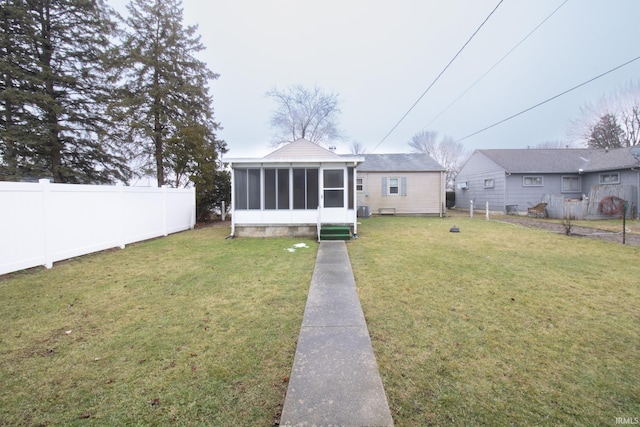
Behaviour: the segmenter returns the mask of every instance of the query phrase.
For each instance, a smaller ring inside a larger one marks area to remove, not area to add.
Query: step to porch
[[[349,226],[327,225],[322,225],[320,231],[320,240],[351,240],[351,230]]]

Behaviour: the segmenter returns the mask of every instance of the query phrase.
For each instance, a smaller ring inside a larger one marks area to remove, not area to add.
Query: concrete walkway
[[[346,426],[355,427],[374,426],[379,427],[394,426],[373,352],[367,327],[356,290],[352,269],[344,241],[321,241],[311,283],[281,419],[280,426]]]

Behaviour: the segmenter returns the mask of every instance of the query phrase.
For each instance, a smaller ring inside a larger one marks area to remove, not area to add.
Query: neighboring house
[[[505,212],[513,210],[518,213],[526,213],[528,208],[542,201],[551,200],[551,196],[585,201],[591,196],[586,217],[603,217],[602,212],[598,211],[598,204],[605,196],[614,195],[628,201],[631,215],[637,215],[640,186],[640,155],[638,147],[607,150],[581,149],[496,149],[476,150],[463,166],[456,178],[456,207],[461,208],[470,208],[472,200],[476,208],[484,209],[488,201],[490,211],[500,211]],[[562,217],[561,208],[551,216]]]
[[[231,236],[310,236],[319,235],[318,224],[347,227],[350,234],[357,234],[355,169],[365,159],[360,156],[342,156],[303,139],[299,139],[261,158],[223,158],[223,162],[228,163],[231,168],[232,201],[231,206]]]
[[[444,216],[446,211],[445,192],[446,179],[445,169],[427,154],[421,153],[409,154],[364,154],[364,162],[357,167],[356,190],[360,216],[366,216],[367,211],[373,214],[423,215]]]

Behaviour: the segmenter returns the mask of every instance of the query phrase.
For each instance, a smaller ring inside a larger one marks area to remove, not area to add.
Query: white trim
[[[238,163],[246,164],[247,163],[253,164],[268,163],[291,163],[295,164],[306,163],[316,163],[314,164],[325,163],[342,164],[346,166],[347,164],[352,163],[356,165],[365,161],[364,157],[356,156],[346,156],[338,158],[334,157],[321,158],[317,157],[299,158],[227,158],[223,157],[221,161],[224,163],[228,163],[231,165]]]

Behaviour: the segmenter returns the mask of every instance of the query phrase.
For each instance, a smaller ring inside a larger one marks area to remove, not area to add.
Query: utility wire
[[[448,105],[427,124],[425,128],[429,126],[440,117],[452,106],[459,100],[467,93],[487,75],[494,69],[515,50],[535,32],[562,7],[570,0],[566,0],[561,4],[533,29],[510,50],[503,56],[490,68],[482,75],[470,86]]]
[[[372,152],[376,150],[391,134],[410,113],[450,66],[480,30],[493,14],[502,3],[505,0],[500,0],[498,4],[495,7],[475,31],[454,56],[444,68],[427,88],[418,98],[414,103],[408,110],[382,139],[374,148]]]
[[[549,102],[572,91],[596,80],[608,74],[634,62],[640,59],[640,55],[624,63],[605,72],[586,81],[560,93],[554,96],[536,104],[528,108],[508,117],[482,129],[457,140],[454,142],[460,142],[485,131],[523,114]]]

